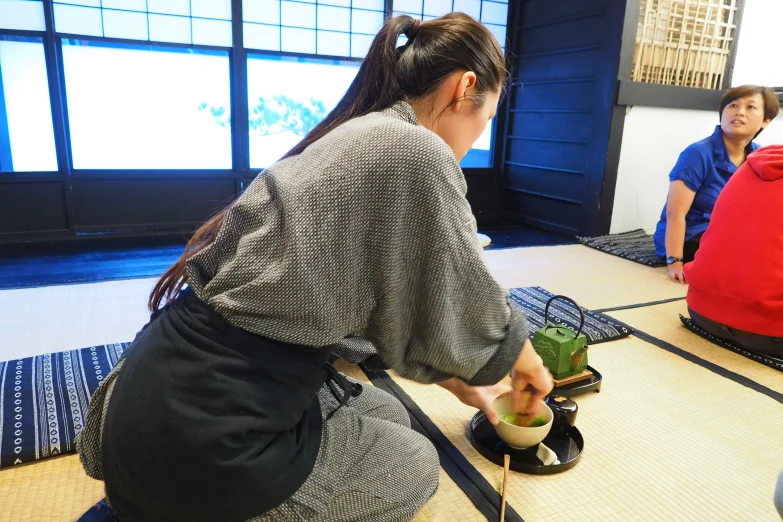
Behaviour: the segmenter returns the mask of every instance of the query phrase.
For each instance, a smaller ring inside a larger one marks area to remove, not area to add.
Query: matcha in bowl
[[[537,411],[532,415],[519,414],[513,411],[510,394],[496,398],[493,404],[494,408],[500,419],[499,423],[494,428],[501,439],[514,449],[525,449],[539,444],[550,432],[554,416],[552,411],[546,403],[540,400]]]

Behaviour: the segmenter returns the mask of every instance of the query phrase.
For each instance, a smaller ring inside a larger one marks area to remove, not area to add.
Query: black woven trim
[[[593,310],[593,312],[602,313],[625,310],[659,305],[674,302],[681,301],[687,299],[684,297],[676,297],[678,298],[673,298],[650,302],[641,303],[622,306],[602,309],[597,310]]]
[[[446,472],[470,499],[479,511],[489,520],[493,522],[499,520],[501,497],[489,483],[462,454],[398,384],[384,371],[374,371],[366,369],[362,363],[358,364],[375,386],[394,396],[406,407],[411,417],[412,428],[426,437],[432,442],[438,452],[441,465]],[[507,503],[505,515],[505,522],[524,522],[523,518]]]

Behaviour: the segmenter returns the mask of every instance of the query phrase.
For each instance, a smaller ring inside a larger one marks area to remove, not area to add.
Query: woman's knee
[[[774,497],[774,502],[780,516],[783,518],[783,473],[782,471],[777,481],[777,485]]]
[[[372,417],[393,422],[407,428],[411,428],[410,418],[407,410],[400,401],[390,394],[380,389],[362,382],[363,386],[362,392],[358,397],[354,398],[349,402],[349,406],[356,408],[360,415]]]

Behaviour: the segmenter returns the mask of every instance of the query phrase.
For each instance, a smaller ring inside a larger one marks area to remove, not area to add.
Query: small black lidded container
[[[569,398],[557,395],[551,395],[546,398],[545,402],[549,406],[553,413],[553,423],[550,433],[556,435],[567,435],[575,425],[578,409],[577,403]]]

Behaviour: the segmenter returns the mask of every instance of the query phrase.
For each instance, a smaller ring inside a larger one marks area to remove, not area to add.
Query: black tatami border
[[[674,302],[681,301],[687,299],[684,297],[676,297],[678,298],[673,298],[650,302],[641,303],[609,308],[601,309],[592,311],[599,313],[604,313],[632,309],[640,308],[659,305]]]

